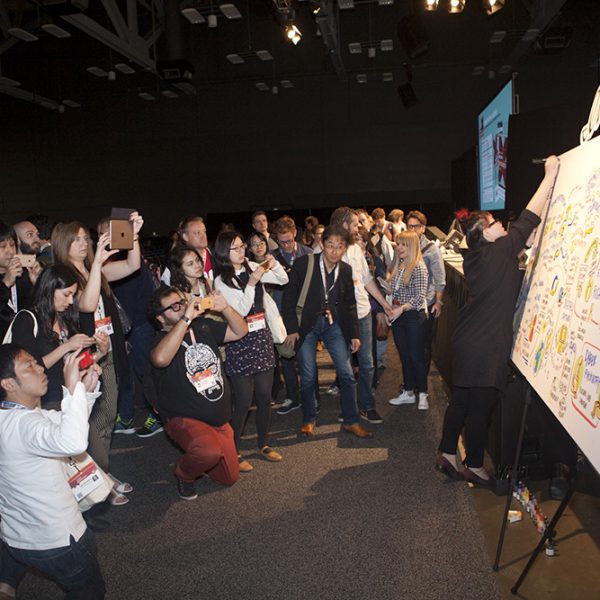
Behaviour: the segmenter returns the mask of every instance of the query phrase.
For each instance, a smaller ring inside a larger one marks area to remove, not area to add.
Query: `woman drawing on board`
[[[521,282],[521,274],[518,267],[518,256],[535,227],[539,225],[541,215],[552,190],[559,168],[559,159],[551,155],[545,162],[545,175],[539,187],[520,216],[512,225],[509,232],[488,211],[479,211],[472,214],[466,222],[466,239],[469,250],[465,255],[463,269],[469,293],[467,301],[461,310],[452,341],[453,362],[452,367],[453,388],[450,403],[446,411],[436,468],[452,479],[464,478],[467,482],[490,487],[490,477],[483,465],[483,456],[486,443],[488,421],[500,391],[505,389],[507,378],[507,366],[513,337],[512,326],[515,306]],[[466,450],[465,469],[459,473],[456,456],[458,437],[465,426]]]

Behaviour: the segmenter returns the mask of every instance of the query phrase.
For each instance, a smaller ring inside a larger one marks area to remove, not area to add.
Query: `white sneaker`
[[[414,392],[405,390],[397,397],[393,398],[389,400],[389,404],[396,406],[407,404],[414,404],[416,400]]]
[[[428,394],[426,393],[419,393],[418,410],[428,410],[429,408],[428,398]]]

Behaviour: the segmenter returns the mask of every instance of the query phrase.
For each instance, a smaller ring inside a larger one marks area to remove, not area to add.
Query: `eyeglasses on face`
[[[285,246],[289,246],[294,244],[296,240],[292,239],[290,240],[281,240],[279,241],[279,245]]]
[[[415,230],[419,229],[424,226],[420,223],[415,223],[417,224],[409,224],[407,225],[407,229],[411,230]]]
[[[186,302],[183,300],[179,300],[164,308],[158,312],[158,314],[162,314],[169,310],[171,310],[174,312],[179,312],[182,308],[186,306]]]
[[[255,241],[257,242],[252,242],[251,245],[252,248],[258,248],[264,246],[266,246],[266,242],[262,241]],[[235,248],[231,248],[232,250]]]

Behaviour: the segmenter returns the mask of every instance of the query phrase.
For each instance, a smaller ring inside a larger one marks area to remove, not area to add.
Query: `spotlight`
[[[483,0],[483,5],[485,10],[488,15],[491,15],[499,11],[503,8],[505,4],[505,0]]]
[[[448,7],[448,12],[451,14],[456,14],[461,13],[464,9],[466,2],[466,0],[450,0]]]
[[[302,35],[296,25],[288,25],[286,29],[286,36],[289,41],[296,45],[301,41]]]
[[[437,10],[439,2],[439,0],[425,0],[425,10],[429,11],[433,11]]]

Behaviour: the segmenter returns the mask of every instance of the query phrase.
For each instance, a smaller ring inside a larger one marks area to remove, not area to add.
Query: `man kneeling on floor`
[[[66,592],[68,598],[103,599],[105,594],[105,586],[96,555],[96,545],[93,532],[87,527],[65,475],[64,457],[80,455],[88,446],[88,418],[98,393],[94,393],[101,370],[96,364],[81,373],[78,365],[81,357],[77,351],[72,353],[65,359],[63,397],[60,411],[41,409],[40,399],[47,392],[48,380],[43,367],[28,353],[16,344],[0,345],[0,536],[0,599],[15,598],[18,584],[28,567],[32,567],[55,580]]]
[[[219,322],[202,316],[207,308],[207,299],[194,297],[188,302],[176,288],[162,287],[154,292],[150,306],[150,313],[160,329],[150,354],[152,378],[156,389],[157,408],[163,420],[166,433],[186,452],[177,462],[175,472],[179,496],[187,501],[197,498],[195,481],[204,474],[224,485],[233,485],[239,478],[238,456],[229,422],[231,418],[231,403],[229,386],[223,372],[218,345],[240,339],[248,332],[247,323],[227,302],[222,294],[213,291],[211,310],[221,314],[227,322]]]

